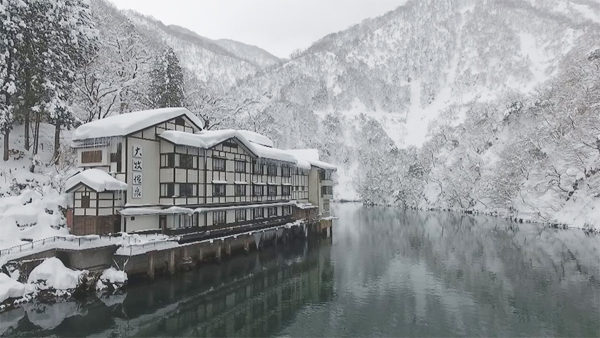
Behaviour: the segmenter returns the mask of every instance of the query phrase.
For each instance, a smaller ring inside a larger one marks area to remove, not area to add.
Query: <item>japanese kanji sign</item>
[[[143,150],[142,145],[134,144],[132,148],[132,199],[142,199],[143,190],[142,186],[143,180]]]

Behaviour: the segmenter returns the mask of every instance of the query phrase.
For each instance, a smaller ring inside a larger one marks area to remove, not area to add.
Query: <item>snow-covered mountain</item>
[[[472,102],[493,101],[508,93],[527,94],[557,74],[560,63],[571,49],[585,40],[584,35],[596,26],[589,13],[600,12],[598,3],[587,1],[574,3],[556,0],[551,4],[547,1],[426,1],[413,1],[381,17],[368,20],[347,30],[324,37],[294,59],[271,71],[249,79],[242,85],[241,90],[246,92],[269,93],[274,101],[284,101],[308,107],[320,115],[337,111],[347,116],[364,113],[380,122],[389,136],[399,146],[420,145],[425,141],[429,123],[436,120],[441,112],[450,107],[461,107]],[[457,117],[460,122],[460,108]]]
[[[220,94],[237,83],[237,81],[253,75],[267,67],[277,64],[279,59],[266,51],[259,48],[231,40],[212,40],[201,36],[185,28],[174,25],[166,25],[160,21],[133,11],[117,11],[112,5],[99,0],[95,6],[96,10],[109,10],[112,16],[119,17],[123,20],[128,20],[142,36],[155,46],[167,46],[173,49],[178,56],[183,68],[198,79],[206,89]]]

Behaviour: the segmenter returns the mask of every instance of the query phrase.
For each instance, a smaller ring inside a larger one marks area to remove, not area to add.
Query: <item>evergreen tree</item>
[[[0,0],[0,107],[0,131],[4,136],[3,160],[7,162],[9,155],[9,135],[13,127],[15,106],[17,87],[17,78],[21,64],[19,58],[18,48],[23,38],[22,29],[25,24],[23,20],[23,13],[27,11],[28,5],[20,0]]]
[[[183,105],[184,101],[184,82],[183,71],[179,63],[179,59],[171,48],[168,48],[156,61],[153,69],[151,73],[151,83],[149,91],[149,96],[154,108],[171,107],[179,107]]]

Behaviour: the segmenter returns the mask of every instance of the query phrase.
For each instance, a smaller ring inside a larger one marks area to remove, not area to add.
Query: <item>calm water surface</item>
[[[600,336],[600,237],[586,236],[582,231],[545,229],[535,225],[512,224],[498,218],[466,216],[448,213],[422,213],[389,208],[367,208],[351,204],[335,205],[336,220],[333,239],[307,243],[302,241],[237,257],[171,278],[131,285],[124,294],[47,305],[31,304],[0,315],[0,334],[11,336],[55,335],[60,336],[441,336],[548,336]]]

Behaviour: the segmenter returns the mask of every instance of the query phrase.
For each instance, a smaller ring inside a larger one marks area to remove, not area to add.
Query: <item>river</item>
[[[334,336],[600,336],[600,236],[589,236],[578,230],[556,230],[532,224],[516,224],[498,218],[439,212],[420,212],[381,207],[367,208],[357,204],[338,204],[333,207],[338,218],[334,223],[333,238],[309,242],[299,241],[235,257],[169,278],[133,283],[121,294],[48,304],[26,304],[19,308],[0,314],[0,335],[16,336]]]

